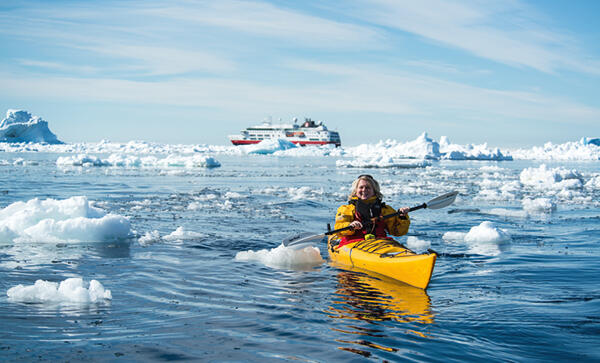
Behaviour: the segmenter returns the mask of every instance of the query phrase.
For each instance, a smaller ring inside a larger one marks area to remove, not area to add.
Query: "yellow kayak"
[[[331,260],[342,265],[361,268],[366,270],[375,272],[380,274],[422,289],[426,289],[430,281],[437,256],[434,252],[430,253],[417,254],[396,241],[391,239],[379,239],[375,238],[366,240],[361,240],[347,244],[338,248],[339,240],[334,235],[328,239],[328,247],[329,255]]]

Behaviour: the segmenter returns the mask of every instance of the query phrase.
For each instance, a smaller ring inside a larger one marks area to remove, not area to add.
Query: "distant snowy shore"
[[[549,142],[541,146],[536,146],[532,148],[508,149],[493,148],[484,143],[477,145],[472,144],[462,145],[452,143],[444,136],[437,142],[424,133],[414,140],[405,142],[390,139],[373,144],[365,144],[335,148],[330,146],[321,146],[299,147],[285,140],[266,140],[256,145],[240,146],[229,146],[198,144],[194,145],[182,144],[165,144],[142,141],[132,141],[125,143],[116,143],[105,140],[93,143],[54,144],[29,142],[0,142],[0,152],[43,152],[90,155],[95,154],[136,155],[150,155],[154,154],[173,155],[199,154],[210,155],[235,155],[256,154],[282,156],[329,156],[347,160],[339,160],[338,167],[385,167],[428,166],[428,161],[445,160],[491,160],[500,161],[523,160],[589,161],[600,160],[600,139],[583,138],[578,141],[556,144]]]
[[[78,156],[60,158],[57,165],[94,166],[186,166],[217,167],[221,164],[210,155],[248,155],[252,154],[286,156],[328,156],[340,158],[337,162],[338,167],[404,168],[425,167],[430,165],[430,161],[447,160],[486,160],[499,161],[522,160],[558,160],[563,161],[600,160],[600,139],[585,137],[578,141],[555,145],[549,142],[540,147],[513,150],[490,147],[486,143],[461,145],[452,143],[443,135],[438,142],[429,137],[425,132],[412,141],[402,141],[390,139],[373,144],[365,144],[336,148],[330,145],[322,146],[299,147],[284,139],[269,139],[253,145],[239,146],[164,144],[141,141],[132,141],[125,143],[115,143],[105,140],[95,143],[80,143],[66,144],[62,142],[49,130],[47,122],[23,110],[8,110],[6,118],[0,123],[0,152],[42,152],[76,154]],[[169,155],[163,159],[140,158],[134,156],[157,154]],[[110,154],[109,159],[102,159],[94,154]],[[204,154],[199,159],[198,154]]]

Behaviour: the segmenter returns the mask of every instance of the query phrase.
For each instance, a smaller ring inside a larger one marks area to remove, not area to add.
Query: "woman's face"
[[[360,199],[365,200],[373,196],[374,196],[374,191],[371,185],[367,180],[361,179],[357,185],[356,196]]]

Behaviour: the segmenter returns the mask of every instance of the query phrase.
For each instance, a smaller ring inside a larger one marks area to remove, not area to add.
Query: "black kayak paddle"
[[[351,225],[343,228],[332,230],[322,234],[314,234],[310,232],[304,232],[287,238],[283,240],[283,245],[287,247],[321,241],[325,236],[352,229]],[[421,209],[439,209],[451,205],[454,201],[459,191],[453,191],[437,197],[427,202],[417,206],[412,207],[408,210],[410,212]],[[374,221],[379,220],[383,220],[400,215],[400,211],[380,217],[374,218]]]

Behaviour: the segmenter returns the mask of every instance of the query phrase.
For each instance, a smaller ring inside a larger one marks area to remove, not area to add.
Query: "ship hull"
[[[305,141],[291,140],[287,140],[297,145],[303,146],[314,145],[326,145],[330,144],[334,145],[339,148],[340,144],[332,141]],[[239,146],[240,145],[258,144],[259,143],[264,140],[233,140],[233,139],[229,141],[231,141],[233,145]]]

